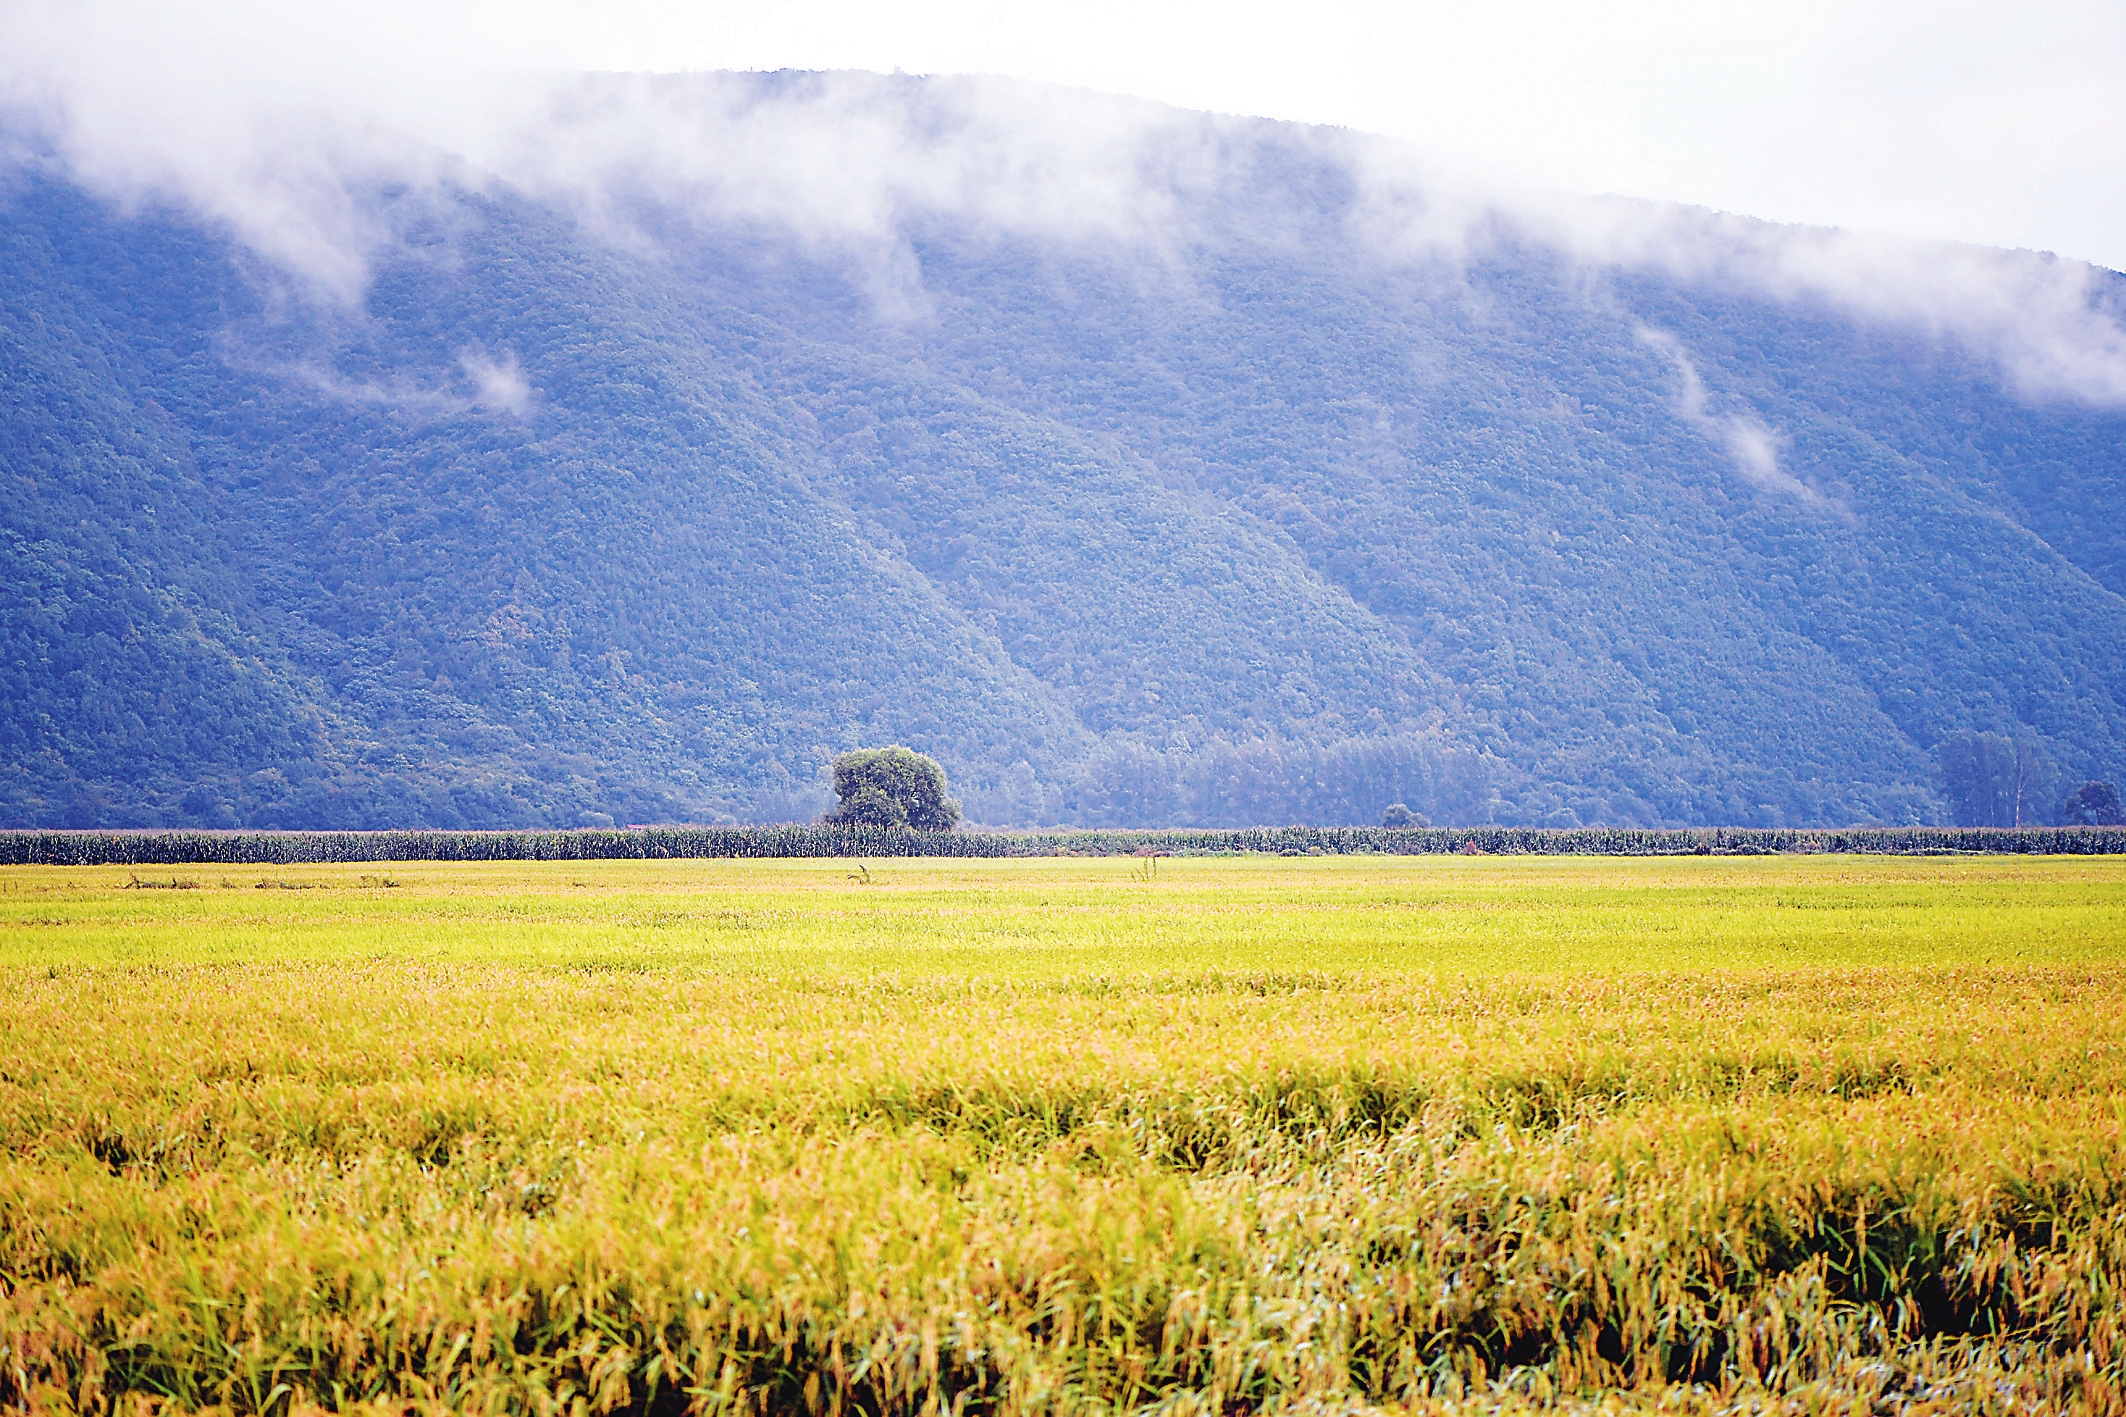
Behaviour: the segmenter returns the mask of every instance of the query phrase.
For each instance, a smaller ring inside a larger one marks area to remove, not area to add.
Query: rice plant
[[[1507,857],[930,860],[406,864],[387,879],[323,865],[226,874],[186,891],[134,892],[122,867],[13,868],[0,888],[0,1405],[32,1409],[832,1412],[1717,1410],[2119,1411],[2126,1364],[2126,867],[2104,859],[1895,859],[1816,856],[1609,861]]]

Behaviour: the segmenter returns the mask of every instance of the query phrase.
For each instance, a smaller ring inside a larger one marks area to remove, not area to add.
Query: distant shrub
[[[959,801],[946,796],[946,776],[941,766],[932,758],[900,746],[849,752],[835,759],[832,770],[839,806],[822,820],[837,825],[910,828],[921,831],[949,832],[958,824],[961,814]]]
[[[2078,826],[2115,826],[2126,824],[2126,807],[2122,807],[2121,796],[2116,785],[2108,781],[2086,781],[2067,798],[2061,809],[2060,820],[2063,825]]]

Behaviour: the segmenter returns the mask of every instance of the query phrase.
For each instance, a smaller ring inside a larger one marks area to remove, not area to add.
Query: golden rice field
[[[907,1413],[1350,1411],[2044,1412],[2126,1411],[2126,860],[2098,858],[1345,858],[720,861],[0,870],[0,1408],[39,1410]]]

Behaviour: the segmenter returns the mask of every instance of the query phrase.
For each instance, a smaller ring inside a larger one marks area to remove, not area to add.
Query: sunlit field
[[[549,1411],[980,1412],[1603,1406],[1681,1410],[2121,1411],[2126,1338],[2126,861],[2115,858],[1291,858],[604,862],[0,870],[0,1406]]]

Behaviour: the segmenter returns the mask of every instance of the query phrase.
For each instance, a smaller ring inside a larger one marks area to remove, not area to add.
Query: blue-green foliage
[[[2060,814],[2061,822],[2066,825],[2085,826],[2113,826],[2126,825],[2126,804],[2122,804],[2120,793],[2115,783],[2100,780],[2084,782],[2065,798]]]
[[[2055,815],[2058,776],[2047,754],[2037,743],[1996,734],[1962,732],[1950,735],[1937,747],[1942,788],[1954,822],[1967,826],[2017,827],[2047,821]]]
[[[961,803],[947,796],[945,773],[934,759],[897,745],[881,749],[863,749],[837,756],[830,769],[838,801],[835,811],[823,820],[829,824],[908,828],[920,831],[951,832],[961,819]]]
[[[1975,358],[1817,309],[1639,273],[1597,281],[1539,249],[1502,245],[1464,266],[1372,257],[1341,236],[1335,188],[1266,164],[1185,246],[1159,254],[933,229],[908,234],[920,289],[904,300],[771,234],[689,226],[653,255],[601,242],[528,199],[470,195],[381,260],[361,311],[327,310],[279,288],[219,239],[164,215],[121,216],[50,182],[14,189],[0,218],[0,822],[26,825],[483,828],[813,817],[827,806],[824,765],[863,742],[905,742],[945,764],[976,822],[1134,826],[1371,822],[1398,801],[1436,821],[1538,827],[1927,822],[1953,815],[1939,750],[1959,734],[2028,742],[2073,781],[2116,774],[2126,740],[2126,447],[2120,415],[2019,401]],[[1676,365],[1645,329],[1690,352],[1714,411],[1762,420],[1809,498],[1749,481],[1677,407]],[[1284,212],[1274,233],[1227,215]]]

